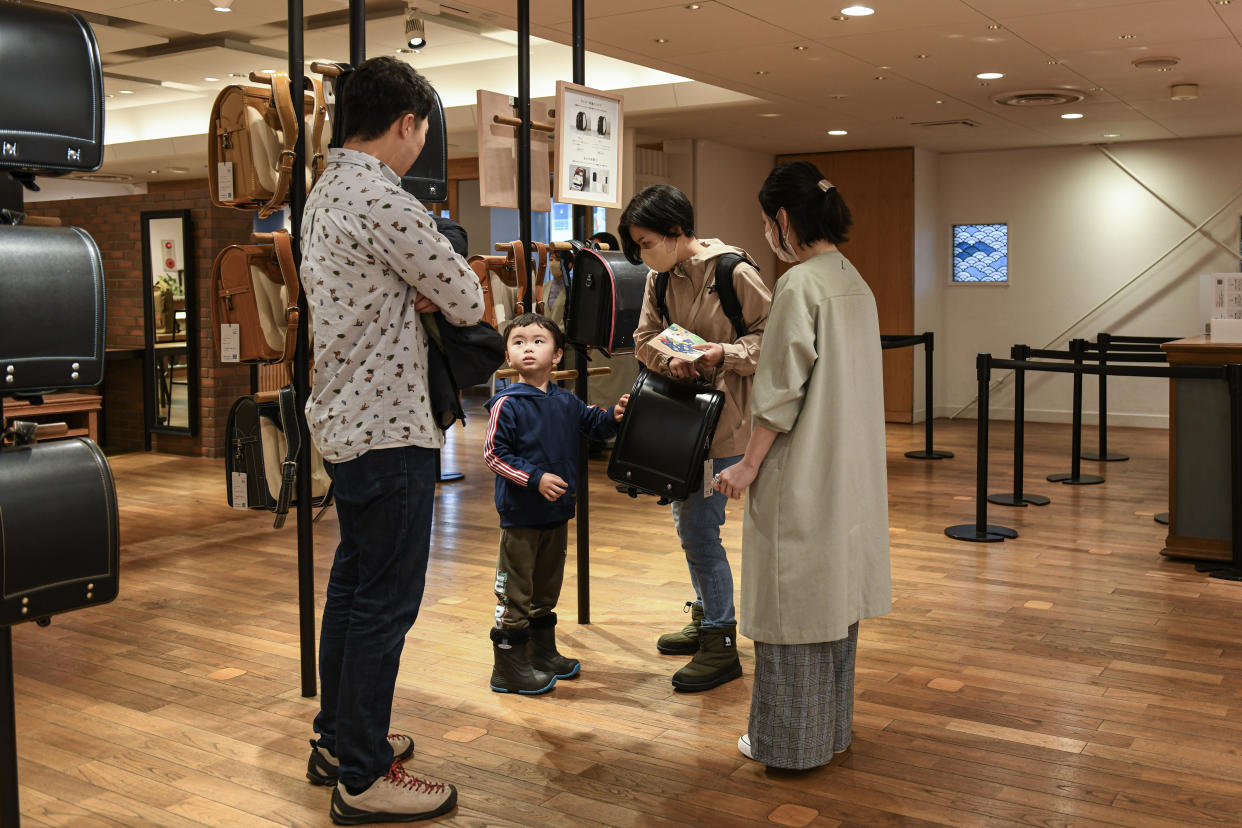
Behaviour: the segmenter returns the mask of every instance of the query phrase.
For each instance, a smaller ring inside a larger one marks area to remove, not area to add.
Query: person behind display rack
[[[315,446],[332,465],[340,535],[326,591],[320,642],[321,702],[306,776],[314,783],[334,786],[329,815],[338,825],[411,820],[444,814],[457,804],[455,787],[408,770],[403,763],[415,750],[410,736],[388,733],[396,678],[406,634],[417,617],[427,573],[438,450],[444,440],[427,404],[427,337],[419,313],[439,310],[451,325],[475,324],[482,317],[482,289],[467,262],[454,252],[420,202],[401,188],[400,174],[418,158],[424,144],[435,90],[410,66],[387,56],[364,61],[348,80],[344,147],[329,150],[327,168],[308,195],[303,218],[301,276],[312,318],[314,382],[305,413]]]
[[[837,249],[853,223],[838,190],[809,162],[788,162],[771,171],[759,194],[767,239],[780,260],[797,263],[778,280],[751,402],[754,430],[741,461],[716,476],[715,489],[736,499],[749,487],[742,548],[742,632],[755,641],[755,672],[748,731],[737,742],[742,754],[777,768],[804,769],[821,766],[850,745],[858,621],[891,611],[886,465],[881,349],[875,297],[856,269]]]
[[[486,402],[490,414],[484,447],[484,461],[496,474],[494,498],[502,529],[494,587],[497,602],[491,634],[494,661],[490,684],[492,691],[537,695],[551,690],[558,679],[572,679],[580,673],[579,661],[560,655],[555,644],[556,606],[562,586],[567,545],[567,521],[575,515],[579,431],[599,440],[615,434],[629,398],[624,394],[610,410],[588,405],[549,380],[563,354],[564,336],[553,320],[536,313],[524,313],[512,320],[505,329],[507,364],[518,372],[518,380]]]
[[[651,370],[685,381],[700,379],[725,393],[726,399],[708,455],[716,474],[740,460],[749,433],[751,385],[772,297],[748,253],[718,240],[696,238],[693,205],[681,191],[669,185],[656,185],[643,190],[631,200],[620,218],[619,233],[625,256],[636,265],[640,260],[650,268],[635,338],[637,358]],[[659,653],[693,655],[692,660],[673,675],[671,684],[680,691],[704,691],[741,676],[742,670],[737,654],[732,572],[719,533],[725,519],[725,497],[712,491],[707,497],[700,492],[672,505],[673,521],[687,560],[695,601],[687,603],[692,619],[681,631],[661,636],[656,643]],[[692,361],[666,357],[654,348],[650,342],[673,322],[703,338],[708,344],[697,346],[703,355]],[[717,281],[731,276],[746,333],[742,336],[730,319],[716,289]],[[720,256],[732,253],[746,258],[731,273],[715,271]],[[657,286],[666,278],[665,319],[657,295]]]

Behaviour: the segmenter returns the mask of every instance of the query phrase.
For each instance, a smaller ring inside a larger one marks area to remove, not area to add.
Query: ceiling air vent
[[[1079,102],[1084,99],[1085,95],[1077,90],[1069,89],[1035,89],[1000,94],[990,98],[994,103],[1007,106],[1022,107],[1033,107],[1056,106]]]
[[[912,126],[928,128],[953,127],[979,127],[979,123],[969,119],[956,119],[951,120],[920,122],[912,122]]]

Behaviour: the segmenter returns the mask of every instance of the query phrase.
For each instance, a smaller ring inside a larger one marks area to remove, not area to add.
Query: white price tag
[[[247,493],[247,477],[245,473],[239,472],[232,472],[231,477],[232,501],[232,508],[238,510],[248,510]]]
[[[218,195],[220,201],[231,201],[234,197],[234,179],[233,162],[226,161],[217,163],[217,173]]]
[[[236,323],[222,323],[220,332],[221,352],[221,362],[235,363],[240,361],[240,326]]]
[[[703,498],[710,498],[714,493],[713,482],[714,472],[714,464],[711,458],[705,460],[703,472],[704,487]]]

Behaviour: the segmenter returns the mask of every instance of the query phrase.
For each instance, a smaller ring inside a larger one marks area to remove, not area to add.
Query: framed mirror
[[[197,434],[199,404],[197,358],[198,327],[197,286],[190,210],[144,211],[140,215],[143,263],[145,320],[144,403],[148,450],[151,433]]]

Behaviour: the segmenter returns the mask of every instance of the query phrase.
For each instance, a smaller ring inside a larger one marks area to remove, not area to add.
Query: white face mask
[[[770,220],[765,223],[765,237],[770,247],[779,260],[788,263],[795,263],[799,262],[798,257],[788,247],[788,240],[787,236],[784,245],[778,244],[777,226],[775,221]]]
[[[665,237],[666,241],[651,248],[640,251],[640,257],[647,266],[658,273],[668,272],[678,263],[677,242],[676,238]]]

